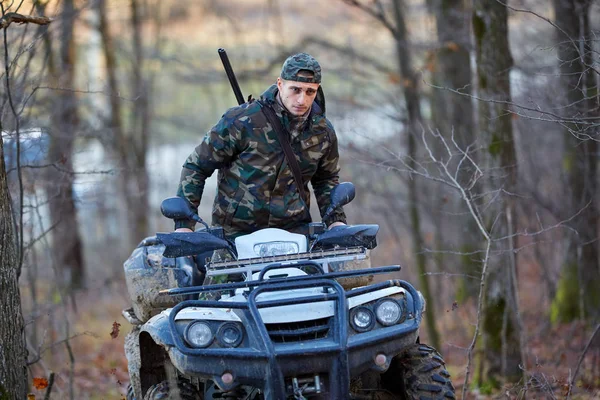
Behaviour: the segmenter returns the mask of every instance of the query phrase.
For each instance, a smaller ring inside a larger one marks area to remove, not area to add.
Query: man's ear
[[[280,92],[283,88],[283,81],[280,76],[279,78],[278,76],[277,81],[277,87]]]

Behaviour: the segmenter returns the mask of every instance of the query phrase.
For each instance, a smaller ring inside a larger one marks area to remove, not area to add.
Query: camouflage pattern
[[[212,213],[212,224],[222,226],[228,237],[234,237],[268,227],[275,227],[297,232],[312,220],[309,213],[310,197],[301,198],[291,171],[286,161],[276,133],[267,121],[258,101],[251,101],[227,111],[216,125],[207,133],[202,142],[188,158],[183,167],[177,195],[187,200],[196,210],[200,202],[206,180],[218,168],[218,186]],[[338,148],[337,140],[333,127],[315,102],[306,118],[294,118],[276,100],[278,86],[272,85],[261,97],[261,102],[271,105],[282,122],[291,133],[290,143],[296,155],[305,184],[305,192],[309,195],[307,184],[311,181],[322,216],[325,212],[330,202],[330,190],[339,183]],[[345,216],[341,208],[324,222],[330,224],[336,221],[345,222]],[[192,228],[196,223],[191,222],[178,225]]]
[[[287,80],[309,83],[321,83],[321,68],[316,59],[306,53],[298,53],[287,58],[282,67],[280,78]],[[305,77],[296,75],[302,70],[307,70],[313,72],[313,77]]]

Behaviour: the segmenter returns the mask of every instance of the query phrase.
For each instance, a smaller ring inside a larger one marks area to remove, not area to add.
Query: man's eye
[[[311,96],[315,94],[317,92],[313,90],[307,90],[307,95]]]
[[[293,88],[291,89],[295,92],[293,93],[299,93],[302,91],[298,88]]]

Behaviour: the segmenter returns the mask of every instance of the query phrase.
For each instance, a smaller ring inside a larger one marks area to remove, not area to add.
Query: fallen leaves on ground
[[[37,389],[39,390],[44,389],[48,387],[48,383],[47,379],[43,378],[33,378],[33,386]]]
[[[119,336],[119,332],[121,324],[115,321],[112,326],[112,330],[110,333],[111,338],[115,339]]]

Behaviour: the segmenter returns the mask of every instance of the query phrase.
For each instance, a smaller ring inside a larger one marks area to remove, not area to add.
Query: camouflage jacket
[[[278,140],[277,134],[266,120],[258,101],[254,100],[228,110],[217,124],[207,133],[202,142],[187,159],[184,163],[177,195],[186,199],[196,210],[200,202],[206,180],[218,168],[218,186],[212,213],[212,225],[222,226],[229,237],[234,237],[268,227],[275,227],[294,231],[310,222],[310,198],[301,198],[294,179]],[[261,95],[262,104],[270,104],[288,131],[292,132],[290,143],[295,153],[302,173],[306,195],[310,196],[307,185],[310,181],[322,216],[330,203],[330,190],[339,183],[338,148],[337,139],[333,127],[317,104],[313,103],[310,113],[301,128],[290,126],[291,116],[276,102],[277,88],[274,84]],[[330,224],[336,221],[346,222],[344,212],[340,208],[325,223]],[[195,223],[187,222],[177,225],[193,228]]]

